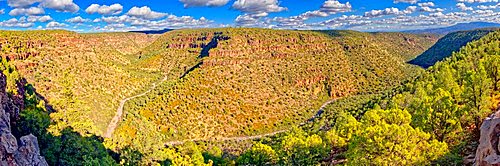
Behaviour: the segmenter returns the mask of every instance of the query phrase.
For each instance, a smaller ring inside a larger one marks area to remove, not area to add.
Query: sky
[[[191,28],[242,27],[253,27],[283,29],[347,29],[363,31],[393,31],[430,28],[448,26],[459,23],[476,22],[480,21],[500,23],[500,0],[0,0],[0,29],[11,30],[64,29],[79,32],[103,32],[172,29]]]

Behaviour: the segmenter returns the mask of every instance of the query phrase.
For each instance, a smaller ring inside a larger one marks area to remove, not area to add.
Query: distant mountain
[[[444,59],[451,56],[453,52],[457,51],[468,43],[472,41],[477,40],[495,30],[489,29],[478,29],[478,30],[454,32],[450,33],[439,40],[436,44],[419,56],[408,63],[416,65],[426,68],[434,65],[435,63]]]
[[[472,30],[482,28],[491,28],[500,27],[500,24],[496,23],[484,22],[473,22],[469,23],[460,23],[452,26],[440,28],[426,29],[416,30],[402,31],[406,33],[423,34],[434,34],[445,35],[452,32]]]
[[[165,29],[161,30],[154,30],[138,31],[129,31],[132,32],[138,33],[151,34],[162,34],[173,30],[175,29]]]

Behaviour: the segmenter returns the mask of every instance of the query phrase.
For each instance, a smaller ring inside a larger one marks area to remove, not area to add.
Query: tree
[[[270,146],[263,144],[259,142],[259,143],[254,144],[251,149],[247,151],[242,155],[238,158],[238,164],[242,164],[243,165],[247,164],[254,165],[274,165],[278,162],[278,157],[276,153]]]
[[[483,64],[483,59],[473,61],[468,68],[462,69],[465,74],[464,78],[465,86],[464,92],[462,98],[465,99],[466,104],[465,110],[473,119],[471,120],[476,127],[476,135],[479,136],[479,126],[481,126],[481,122],[490,111],[489,106],[490,108],[491,100],[490,102],[491,88],[490,90],[492,84],[490,79],[488,78],[486,70]]]
[[[320,163],[322,159],[326,158],[329,151],[329,149],[323,141],[321,137],[315,134],[309,135],[302,130],[298,128],[294,128],[290,134],[284,136],[279,147],[280,159],[281,159],[280,163],[284,165],[316,165]]]
[[[447,152],[447,144],[438,141],[430,139],[430,135],[424,132],[419,129],[415,129],[410,126],[411,116],[407,111],[396,109],[390,110],[373,110],[366,112],[361,121],[362,126],[355,136],[350,140],[346,154],[348,165],[409,165],[430,163],[430,161],[435,160]]]

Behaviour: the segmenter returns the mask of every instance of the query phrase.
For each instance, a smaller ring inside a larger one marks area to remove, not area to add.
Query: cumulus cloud
[[[280,6],[277,0],[236,0],[232,6],[233,8],[241,11],[246,14],[239,15],[235,20],[235,24],[238,26],[251,27],[268,27],[271,20],[268,19],[264,20],[260,19],[267,16],[270,12],[280,12],[288,9],[287,8]]]
[[[495,2],[495,3],[500,1],[498,0],[457,0],[457,2],[468,3],[484,3]]]
[[[7,0],[7,5],[14,8],[25,8],[30,6],[35,3],[43,1],[41,0]]]
[[[128,11],[127,15],[136,17],[151,20],[158,19],[166,16],[167,15],[166,13],[162,13],[153,11],[148,7],[147,6],[143,6],[144,7],[134,7],[132,8]]]
[[[81,23],[88,22],[92,21],[90,19],[86,19],[85,17],[85,19],[80,16],[76,16],[78,17],[69,18],[71,19],[67,19],[64,21],[71,23]]]
[[[78,5],[73,2],[73,0],[43,0],[40,5],[41,6],[45,8],[48,8],[53,9],[60,12],[70,12],[74,13],[78,11],[80,8]]]
[[[239,10],[246,13],[263,13],[280,12],[286,10],[287,10],[287,8],[280,6],[277,0],[236,0],[233,5],[232,7],[235,9]]]
[[[109,6],[105,5],[101,5],[95,4],[90,5],[85,11],[86,13],[91,14],[98,13],[102,15],[113,15],[120,14],[123,10],[123,6],[120,4],[116,3]]]
[[[463,11],[473,10],[472,7],[469,7],[467,6],[463,3],[458,3],[457,2],[456,7]]]
[[[264,20],[266,21],[261,20],[261,18],[267,16],[267,13],[260,13],[258,14],[245,14],[237,16],[237,17],[235,20],[235,22],[237,26],[250,27],[267,27],[269,24],[269,20]]]
[[[210,7],[221,6],[225,5],[230,1],[228,0],[178,0],[185,5],[183,6],[186,7],[197,7],[206,6]]]
[[[53,18],[51,16],[47,15],[43,16],[29,16],[27,19],[28,22],[47,22],[53,20]]]
[[[104,26],[97,26],[92,30],[97,31],[121,31],[144,30],[156,30],[168,28],[174,28],[172,29],[181,28],[188,28],[209,27],[213,27],[213,21],[209,20],[204,17],[197,19],[193,17],[189,16],[178,16],[170,14],[164,14],[161,18],[155,19],[150,19],[150,17],[136,15],[132,15],[126,14],[127,15],[115,16],[105,16],[92,20],[87,20],[95,23],[98,22],[103,22],[107,24]]]
[[[442,12],[445,10],[441,8],[433,8],[426,6],[424,6],[420,8],[420,11],[425,12],[435,13],[436,12]]]
[[[423,3],[418,3],[418,6],[423,7],[433,7],[436,5],[432,2],[425,2]]]
[[[44,9],[39,7],[31,7],[29,8],[16,8],[12,9],[9,13],[9,15],[13,16],[30,15],[40,15],[45,13]]]
[[[407,3],[414,4],[418,2],[420,0],[394,0],[394,3]]]
[[[491,9],[495,9],[500,8],[500,3],[496,4],[498,5],[480,5],[476,7],[479,9],[484,10]]]
[[[397,15],[410,14],[416,11],[417,6],[410,6],[408,7],[402,11],[397,8],[391,7],[393,8],[387,8],[383,10],[372,10],[368,12],[365,12],[364,16],[367,17],[377,17],[389,15]]]
[[[56,28],[60,28],[68,26],[66,25],[68,24],[61,23],[54,21],[47,23],[46,28],[52,29]]]
[[[344,4],[336,0],[327,0],[321,5],[320,9],[312,11],[308,11],[297,16],[293,16],[285,18],[286,17],[276,17],[272,19],[272,23],[273,22],[277,23],[276,27],[286,27],[303,28],[308,26],[303,22],[312,17],[326,17],[332,15],[332,14],[348,12],[352,10],[352,5],[348,2]],[[257,18],[250,15],[242,15],[239,19],[235,20],[241,25],[248,24],[249,21]],[[267,22],[260,22],[261,24]]]
[[[34,26],[34,23],[30,22],[27,22],[25,17],[23,17],[19,19],[13,18],[0,22],[0,27],[18,28],[28,28]]]
[[[0,11],[0,15],[5,14],[5,9],[1,9]]]
[[[323,12],[330,14],[334,14],[343,12],[347,12],[351,11],[352,7],[350,3],[348,2],[347,2],[344,4],[343,4],[336,0],[326,0],[322,6],[321,5],[320,11]]]

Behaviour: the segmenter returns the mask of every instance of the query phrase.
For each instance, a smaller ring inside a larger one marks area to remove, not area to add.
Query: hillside
[[[142,34],[122,33],[90,34],[78,34],[66,31],[0,31],[0,37],[2,52],[2,56],[16,67],[20,75],[35,86],[51,105],[53,109],[58,111],[52,115],[54,119],[65,123],[55,127],[63,128],[68,125],[83,133],[101,134],[106,129],[107,125],[113,116],[121,98],[136,93],[157,79],[158,73],[151,71],[145,71],[130,66],[131,62],[135,57],[129,55],[136,53],[153,41],[155,37]]]
[[[239,28],[175,30],[159,36],[136,33],[111,33],[81,34],[65,31],[1,31],[3,60],[15,68],[6,70],[13,79],[7,79],[7,90],[19,103],[26,102],[31,106],[22,114],[20,123],[27,125],[16,130],[23,134],[32,133],[40,139],[41,153],[51,165],[58,163],[109,163],[119,159],[132,162],[154,163],[185,153],[163,148],[169,141],[179,141],[188,143],[192,140],[236,138],[249,142],[245,137],[256,138],[286,131],[314,116],[325,102],[354,95],[370,95],[397,85],[418,73],[422,69],[405,63],[427,49],[438,39],[434,36],[397,33],[365,33],[350,31],[297,31]],[[112,119],[117,119],[117,130],[111,130],[110,138],[100,138],[109,129]],[[35,91],[36,97],[12,90],[26,85],[26,92]],[[60,143],[75,150],[57,149]],[[119,117],[120,104],[124,104],[123,115]],[[130,159],[136,154],[146,157],[140,159]],[[112,156],[104,149],[109,149],[118,154]],[[22,79],[23,84],[12,80]]]
[[[489,33],[495,30],[492,29],[488,30],[490,29],[477,29],[479,30],[466,31],[454,32],[447,35],[442,38],[434,45],[416,58],[408,62],[411,64],[417,65],[422,67],[427,68],[433,65],[437,62],[451,56],[453,52],[459,51],[460,48],[464,46],[468,43],[472,41],[477,40]]]
[[[190,139],[209,139],[253,135],[286,129],[303,122],[317,113],[317,109],[325,102],[330,100],[358,94],[369,94],[401,83],[399,82],[421,70],[404,62],[421,53],[432,45],[437,39],[433,36],[404,34],[400,33],[375,33],[345,32],[325,31],[321,32],[234,28],[220,29],[175,30],[162,35],[157,41],[144,49],[142,58],[134,63],[144,68],[161,69],[166,75],[167,80],[145,96],[136,98],[126,103],[124,119],[112,137],[118,148],[130,146],[142,151],[161,146],[162,142]]]
[[[236,159],[237,164],[261,165],[270,163],[281,165],[313,165],[324,164],[369,165],[472,165],[478,144],[479,136],[484,137],[484,142],[490,149],[481,149],[476,157],[482,163],[474,163],[489,165],[499,160],[490,158],[497,155],[490,150],[497,150],[496,137],[481,134],[498,134],[498,126],[489,126],[494,124],[498,125],[497,119],[492,119],[494,112],[499,109],[500,99],[499,87],[500,83],[499,75],[500,63],[500,30],[490,33],[479,40],[469,43],[451,56],[431,67],[419,77],[410,80],[401,86],[388,91],[380,96],[355,96],[346,98],[333,103],[325,109],[325,113],[318,119],[302,127],[276,137],[256,142]],[[490,128],[479,127],[483,121],[489,115],[485,126]],[[222,160],[221,165],[228,161]]]
[[[472,22],[468,23],[458,23],[458,24],[447,27],[439,28],[426,29],[416,30],[402,31],[406,33],[423,34],[431,34],[444,35],[448,34],[452,32],[463,31],[468,31],[481,28],[499,28],[500,24],[496,23],[484,22]]]

